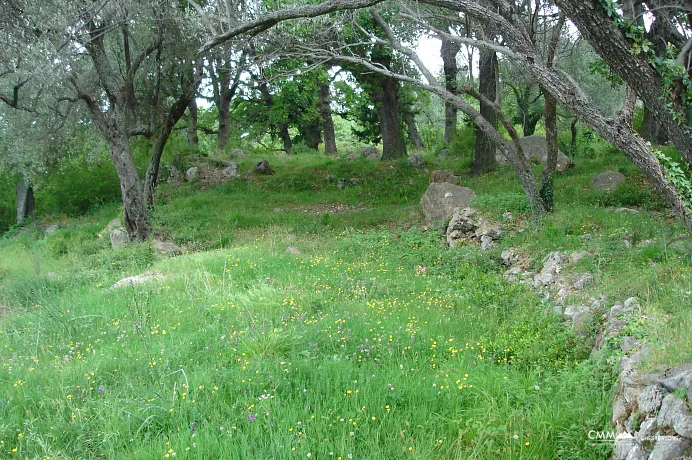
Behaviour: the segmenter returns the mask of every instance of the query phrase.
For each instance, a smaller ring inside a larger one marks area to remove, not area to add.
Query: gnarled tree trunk
[[[458,68],[456,57],[461,48],[461,44],[447,39],[441,38],[441,57],[443,61],[443,68],[445,83],[445,89],[453,94],[458,94],[458,84],[457,80]],[[456,136],[458,113],[458,109],[452,104],[445,102],[445,122],[444,139],[446,143],[450,143]]]
[[[322,121],[322,127],[324,139],[325,154],[330,155],[337,155],[337,150],[334,126],[330,104],[331,100],[330,93],[330,86],[328,81],[325,82],[321,81],[318,83],[319,89],[318,100],[320,113]]]
[[[26,219],[35,215],[35,201],[32,187],[22,180],[17,184],[16,190],[17,196],[17,224],[21,224]]]
[[[496,53],[492,51],[480,50],[479,77],[479,93],[490,101],[494,101],[497,97],[498,76],[497,71],[497,60]],[[478,175],[490,171],[496,167],[496,143],[482,130],[477,130],[475,147],[473,157],[473,163],[471,171],[471,175]],[[487,120],[489,124],[496,128],[498,119],[495,111],[485,103],[481,102],[480,107],[480,112],[483,118]]]

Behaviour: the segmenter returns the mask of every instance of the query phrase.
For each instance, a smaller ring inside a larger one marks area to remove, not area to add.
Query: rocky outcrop
[[[455,208],[463,209],[469,206],[471,201],[476,198],[475,192],[469,188],[447,183],[432,183],[429,187],[421,199],[421,204],[425,217],[426,224],[431,225],[437,222],[444,222],[447,218],[451,217]]]
[[[366,159],[379,159],[381,158],[381,154],[379,150],[376,146],[372,145],[373,146],[369,146],[362,149],[360,156]]]
[[[423,168],[425,165],[425,161],[423,157],[420,153],[417,152],[412,154],[407,158],[407,162],[410,167],[415,168]]]
[[[455,208],[446,231],[447,242],[450,247],[454,247],[464,240],[478,240],[481,244],[481,249],[485,250],[495,246],[495,241],[500,238],[502,231],[499,223],[485,220],[477,215],[477,211],[472,208]]]
[[[120,280],[113,284],[109,289],[116,289],[125,286],[133,286],[153,281],[162,279],[163,277],[162,273],[158,271],[149,271],[142,274],[135,276],[127,277]]]
[[[608,343],[614,344],[623,355],[620,361],[618,384],[618,393],[613,404],[612,422],[616,427],[615,458],[619,460],[688,458],[689,450],[692,446],[692,418],[687,401],[692,397],[692,364],[687,364],[643,375],[638,366],[649,353],[649,346],[633,336],[619,336],[626,325],[638,316],[640,308],[638,301],[633,297],[622,302],[615,303],[606,316],[606,326],[599,337],[592,353],[592,357],[605,348]]]
[[[625,176],[620,173],[616,171],[605,171],[593,177],[591,181],[591,187],[595,190],[599,192],[611,192],[615,190],[618,186],[626,180]]]

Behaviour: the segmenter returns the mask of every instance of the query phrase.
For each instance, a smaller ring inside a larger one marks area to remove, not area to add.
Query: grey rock
[[[620,207],[613,210],[613,212],[618,213],[630,214],[635,215],[640,214],[640,211],[633,209],[624,207]]]
[[[49,236],[56,232],[58,229],[59,231],[60,225],[58,224],[53,224],[49,226],[44,230],[44,234],[47,236]]]
[[[581,238],[586,241],[591,241],[593,238],[593,236],[589,233],[582,235]]]
[[[631,304],[628,306],[623,305],[621,302],[616,302],[616,304],[612,306],[608,316],[609,322],[616,318],[627,314],[632,312],[633,308]]]
[[[170,164],[164,164],[161,169],[160,179],[162,182],[171,181],[176,181],[180,179],[180,173],[178,169],[174,165]]]
[[[361,152],[361,156],[367,159],[380,159],[381,155],[378,148],[377,147],[373,145],[374,146],[369,146],[364,148]]]
[[[674,436],[658,436],[653,449],[649,457],[649,460],[664,460],[690,458],[684,455],[692,444],[692,441]]]
[[[222,179],[228,179],[240,177],[239,171],[239,167],[238,163],[234,162],[228,162],[228,164],[222,169],[221,174]]]
[[[692,419],[687,405],[684,401],[673,394],[668,394],[663,400],[656,421],[658,427],[669,427],[674,429],[676,433],[686,438],[692,438]]]
[[[639,410],[642,412],[651,414],[656,412],[660,407],[664,397],[667,393],[663,387],[659,385],[650,385],[642,391],[637,400]]]
[[[436,222],[442,222],[451,216],[455,208],[465,208],[469,206],[470,202],[476,198],[475,192],[469,188],[447,183],[432,183],[427,189],[420,202],[424,212],[426,225],[431,225]]]
[[[626,458],[626,460],[646,460],[648,454],[644,448],[640,445],[635,445],[629,453]]]
[[[569,260],[570,264],[575,264],[579,262],[585,258],[590,255],[587,251],[576,251],[571,254],[570,253]]]
[[[640,343],[635,337],[631,336],[626,336],[622,338],[621,350],[623,354],[627,354],[631,351],[640,347]]]
[[[654,240],[650,239],[646,239],[648,240],[643,240],[637,243],[636,246],[636,247],[641,248],[647,247],[653,244],[654,244]]]
[[[494,247],[494,243],[492,238],[490,236],[486,235],[482,235],[480,238],[481,242],[481,250],[486,250],[491,248]]]
[[[231,151],[229,155],[232,158],[244,158],[248,156],[248,154],[242,150],[240,149],[235,149]]]
[[[157,280],[164,278],[163,277],[162,273],[158,271],[149,271],[142,274],[135,276],[127,277],[120,280],[113,284],[110,289],[115,289],[124,286],[133,286]]]
[[[408,165],[412,167],[413,168],[423,168],[425,165],[425,161],[423,157],[419,152],[415,152],[408,157],[407,160]]]
[[[647,441],[647,437],[648,438],[653,435],[654,431],[656,427],[656,419],[649,417],[642,422],[635,436],[636,441],[641,444],[643,442]]]
[[[546,164],[547,158],[547,142],[545,136],[535,135],[520,138],[522,148],[527,159]],[[569,158],[562,152],[558,151],[557,165],[556,170],[560,172],[564,171],[570,168],[573,164]],[[503,164],[508,164],[507,159],[498,151],[497,158],[498,163]]]
[[[677,372],[668,371],[666,374],[666,378],[661,381],[661,383],[667,390],[671,392],[687,388],[687,394],[688,402],[692,402],[690,398],[692,395],[692,370],[679,366]]]
[[[503,213],[502,217],[504,221],[512,221],[514,218],[512,213],[508,211],[507,211]]]
[[[273,169],[270,166],[268,161],[266,160],[261,160],[255,165],[254,170],[256,173],[264,175],[273,175],[274,173]]]
[[[554,305],[552,308],[552,312],[555,314],[559,315],[563,315],[563,307],[560,305]]]
[[[630,249],[631,247],[631,243],[630,241],[625,239],[625,240],[622,241],[623,245],[625,248],[626,249]]]
[[[512,264],[515,257],[515,253],[513,248],[509,248],[502,251],[501,255],[500,255],[506,267],[511,267]]]
[[[188,182],[191,182],[198,178],[199,170],[200,169],[196,166],[188,169],[185,174],[185,177]]]
[[[638,300],[634,297],[630,297],[623,302],[623,307],[628,310],[631,311],[636,308],[640,307]]]
[[[628,412],[623,400],[622,396],[617,395],[614,401],[612,411],[613,413],[612,418],[612,422],[614,426],[621,422],[625,420]]]
[[[115,218],[107,224],[107,225],[98,235],[98,239],[102,239],[106,237],[110,237],[111,232],[115,229],[120,228],[122,228],[120,221],[120,218]]]
[[[350,162],[356,161],[357,160],[361,158],[361,156],[356,153],[351,153],[346,156],[346,160]]]
[[[599,192],[611,192],[614,190],[622,183],[626,180],[625,176],[620,173],[616,171],[605,171],[593,177],[591,181],[591,187],[595,190]]]
[[[475,231],[475,237],[481,237],[486,236],[492,240],[496,240],[500,238],[502,232],[500,224],[498,222],[488,221],[483,220]]]
[[[636,442],[633,436],[628,433],[622,433],[616,438],[615,445],[615,458],[618,460],[626,460],[630,452],[636,446]]]
[[[290,255],[297,256],[301,254],[300,250],[296,247],[294,246],[290,246],[286,248],[285,252]]]
[[[447,242],[449,246],[454,246],[458,240],[465,238],[469,238],[475,235],[475,232],[480,223],[475,217],[476,210],[472,208],[468,208],[455,208],[446,231]]]
[[[561,270],[561,265],[565,260],[564,254],[557,252],[550,252],[545,258],[543,262],[543,266],[540,272],[534,276],[534,280],[533,284],[536,288],[554,283],[559,277]]]
[[[460,177],[456,176],[452,170],[433,170],[430,175],[430,183],[448,183],[456,185],[458,184],[459,178]]]
[[[115,249],[123,248],[129,244],[129,238],[126,231],[124,229],[116,228],[110,234],[110,239],[111,247]]]
[[[155,254],[159,256],[174,256],[182,254],[183,251],[181,247],[172,242],[166,241],[158,237],[153,239],[152,244],[152,248]]]
[[[577,273],[570,276],[570,282],[575,290],[580,290],[578,291],[584,290],[587,285],[593,280],[593,275],[590,273]]]

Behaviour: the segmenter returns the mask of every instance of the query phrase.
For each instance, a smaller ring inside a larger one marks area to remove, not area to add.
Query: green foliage
[[[8,173],[0,172],[0,235],[6,231],[16,223],[16,189],[14,186],[15,182]]]
[[[515,213],[525,213],[531,210],[525,194],[517,192],[502,192],[500,193],[479,195],[477,199],[474,202],[474,206],[482,210],[485,210],[500,213],[508,211]]]
[[[692,170],[689,164],[676,162],[659,150],[654,150],[653,152],[659,162],[663,165],[667,178],[675,188],[682,202],[687,209],[692,209]]]
[[[113,164],[105,153],[93,159],[81,156],[63,159],[59,166],[35,192],[38,210],[46,214],[66,214],[74,216],[83,214],[96,206],[104,203],[121,199],[119,181]]]

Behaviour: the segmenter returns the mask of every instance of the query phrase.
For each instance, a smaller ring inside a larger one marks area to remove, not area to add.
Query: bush
[[[36,199],[37,207],[45,214],[65,214],[73,216],[82,215],[95,206],[104,203],[121,199],[121,195],[119,181],[113,164],[105,153],[94,160],[82,157],[64,159],[60,164],[58,169],[50,175],[43,185],[36,188]]]

